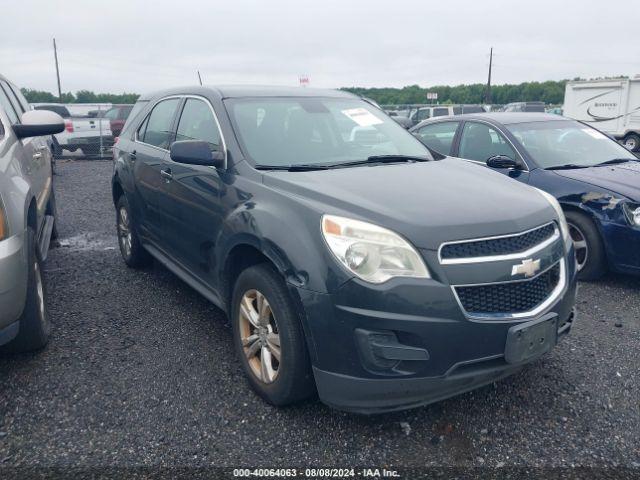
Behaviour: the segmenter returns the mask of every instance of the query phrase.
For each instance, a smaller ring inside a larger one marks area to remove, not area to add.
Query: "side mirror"
[[[491,157],[487,159],[486,163],[489,167],[493,168],[502,169],[519,169],[521,166],[519,162],[509,157],[502,155],[497,155]]]
[[[170,157],[174,162],[186,164],[208,166],[212,166],[216,168],[226,168],[225,152],[217,151],[212,151],[209,143],[197,140],[186,140],[184,141],[177,141],[172,144],[170,148]]]
[[[44,110],[31,110],[22,114],[21,119],[21,123],[12,126],[15,133],[18,138],[23,138],[50,135],[56,134],[62,132],[65,128],[65,124],[63,118],[55,112]]]

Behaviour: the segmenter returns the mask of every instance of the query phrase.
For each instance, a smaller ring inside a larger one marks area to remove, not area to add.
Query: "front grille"
[[[558,263],[545,272],[530,280],[473,286],[464,286],[454,287],[462,306],[468,315],[499,315],[529,312],[545,301],[552,293],[558,284],[560,277],[560,264]]]
[[[505,255],[523,252],[543,242],[554,235],[555,231],[555,226],[553,222],[536,229],[517,235],[492,239],[477,240],[459,243],[445,244],[441,250],[441,259],[454,259]]]

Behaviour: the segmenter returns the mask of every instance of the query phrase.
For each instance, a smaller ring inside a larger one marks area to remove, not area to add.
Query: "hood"
[[[554,173],[567,178],[587,183],[591,185],[605,189],[617,194],[622,195],[634,201],[640,201],[640,162],[628,162],[628,163],[597,167],[593,167],[569,170],[556,170]]]
[[[539,226],[555,218],[555,213],[546,199],[532,188],[482,166],[461,160],[449,159],[407,164],[387,164],[304,172],[266,171],[262,180],[266,185],[313,203],[314,210],[360,219],[392,230],[406,237],[418,248],[437,249],[442,242],[514,233]]]

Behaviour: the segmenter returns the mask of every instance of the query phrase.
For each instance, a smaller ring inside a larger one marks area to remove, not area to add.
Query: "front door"
[[[212,272],[214,258],[213,251],[223,220],[223,212],[220,200],[222,182],[215,167],[180,164],[166,157],[163,170],[171,176],[163,184],[160,205],[167,219],[166,239],[170,255],[184,267],[194,273],[204,282],[214,287]],[[178,121],[176,131],[176,140],[198,140],[208,142],[213,152],[222,150],[221,134],[213,108],[207,100],[199,97],[187,97]]]
[[[458,157],[480,163],[485,165],[488,159],[495,156],[505,156],[520,162],[524,166],[524,161],[512,145],[500,131],[488,124],[482,122],[466,121],[463,127],[458,147]],[[529,179],[529,173],[525,166],[521,169],[491,168],[494,170],[517,180],[527,183]]]

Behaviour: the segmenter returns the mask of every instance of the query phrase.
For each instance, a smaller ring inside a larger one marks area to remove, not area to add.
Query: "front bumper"
[[[18,234],[0,242],[0,330],[16,322],[22,313],[26,299],[28,262],[24,245],[24,235]],[[0,335],[0,342],[2,339],[2,335]]]
[[[601,230],[609,263],[615,271],[637,275],[640,274],[640,250],[638,247],[640,244],[640,229],[624,224],[609,222],[601,222]]]
[[[513,374],[537,357],[518,363],[509,363],[505,358],[508,332],[513,327],[549,315],[557,319],[558,339],[570,331],[576,290],[576,279],[574,262],[568,262],[566,288],[553,304],[537,317],[506,321],[479,321],[470,319],[464,315],[449,286],[436,280],[394,279],[381,285],[371,286],[353,279],[334,294],[321,294],[297,289],[306,313],[304,326],[314,369],[314,374],[320,400],[335,408],[362,413],[374,413],[409,408],[427,404],[474,389]],[[369,348],[363,338],[363,331],[372,338]]]

